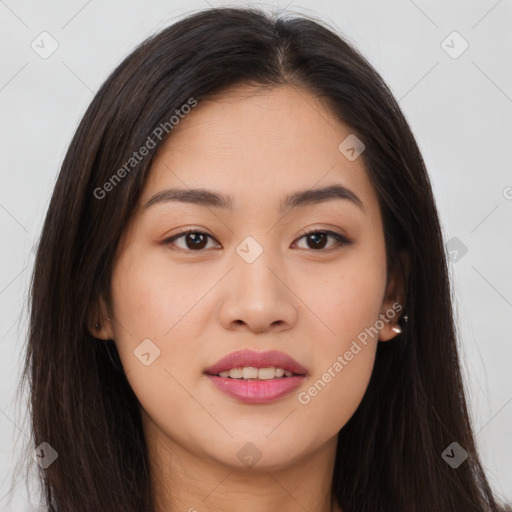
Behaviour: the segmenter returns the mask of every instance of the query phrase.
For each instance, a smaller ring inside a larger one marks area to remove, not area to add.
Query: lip
[[[275,401],[287,395],[301,385],[308,373],[307,369],[290,356],[282,352],[273,350],[264,352],[258,352],[246,349],[232,352],[204,371],[206,376],[218,390],[244,403],[261,404]],[[251,380],[246,381],[221,377],[217,374],[223,371],[242,367],[253,367],[257,368],[276,367],[291,371],[295,374],[291,377],[285,377],[277,379],[257,381]]]
[[[221,377],[216,375],[205,374],[206,376],[218,390],[244,403],[251,404],[261,404],[273,402],[287,395],[300,386],[305,378],[305,375],[299,375],[271,380],[253,381],[246,381]]]
[[[270,367],[276,367],[291,371],[298,375],[304,376],[308,374],[308,370],[290,356],[282,352],[274,350],[263,352],[258,352],[246,349],[242,349],[231,353],[221,359],[212,366],[204,370],[204,373],[211,375],[217,375],[221,372],[234,368],[249,367],[263,368]]]

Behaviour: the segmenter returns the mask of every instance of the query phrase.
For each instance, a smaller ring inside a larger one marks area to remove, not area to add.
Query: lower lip
[[[217,389],[226,394],[245,403],[258,404],[273,402],[287,395],[301,385],[305,376],[301,375],[276,379],[257,381],[248,381],[226,378],[215,375],[205,374]]]

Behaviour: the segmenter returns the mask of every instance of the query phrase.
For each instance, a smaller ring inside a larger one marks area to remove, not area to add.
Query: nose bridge
[[[259,241],[253,236],[248,236],[236,247],[233,256],[233,271],[220,307],[221,320],[226,327],[243,324],[255,331],[263,331],[271,327],[288,328],[296,322],[297,314],[293,299],[293,295],[287,287],[282,255],[278,247],[267,247],[263,244],[270,244],[271,236],[262,236]]]
[[[271,247],[270,240],[271,236],[259,236],[259,242],[254,236],[249,235],[236,247],[235,268],[235,277],[238,289],[245,293],[258,294],[279,294],[280,283],[275,274],[277,269],[281,268],[279,251]]]

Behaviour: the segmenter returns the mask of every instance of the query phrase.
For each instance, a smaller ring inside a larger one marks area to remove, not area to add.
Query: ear
[[[88,318],[88,330],[92,336],[98,339],[106,340],[113,339],[113,333],[111,316],[103,296],[100,296],[95,306],[91,308]]]
[[[379,331],[378,341],[388,341],[394,338],[400,333],[392,329],[401,329],[397,321],[404,312],[407,281],[407,277],[409,273],[409,259],[407,254],[402,252],[397,259],[393,267],[393,270],[389,277],[385,294],[381,309],[380,316],[384,325]]]

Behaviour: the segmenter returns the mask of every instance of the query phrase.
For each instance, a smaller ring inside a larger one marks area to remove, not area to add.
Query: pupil
[[[309,236],[309,240],[314,242],[314,248],[322,248],[325,246],[326,234],[324,233],[315,233],[310,235]],[[318,245],[318,237],[323,237],[323,240]]]
[[[204,235],[197,233],[188,233],[187,236],[187,245],[189,248],[198,249],[203,248],[205,245],[204,241],[205,242],[206,238]],[[192,240],[192,244],[188,244],[189,240]],[[202,236],[203,240],[201,242],[201,238]]]

